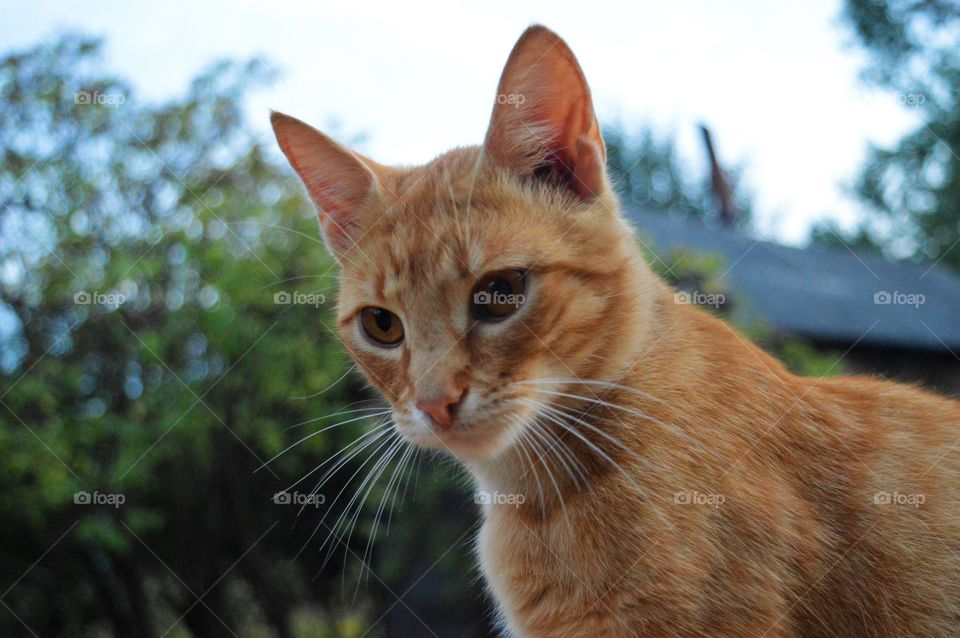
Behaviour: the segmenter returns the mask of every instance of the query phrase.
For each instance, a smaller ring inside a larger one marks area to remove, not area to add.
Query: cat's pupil
[[[489,291],[494,298],[499,298],[504,297],[513,293],[513,288],[507,280],[503,278],[496,278],[490,282]]]
[[[525,272],[520,270],[505,270],[488,274],[480,280],[474,289],[472,301],[472,311],[475,318],[485,321],[492,321],[505,318],[517,310],[524,301],[525,279]]]
[[[378,328],[385,333],[389,332],[392,326],[392,318],[390,312],[378,308],[373,311],[374,320]]]

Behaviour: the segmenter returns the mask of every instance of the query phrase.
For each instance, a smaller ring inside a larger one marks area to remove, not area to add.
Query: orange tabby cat
[[[798,378],[714,316],[680,304],[642,260],[605,172],[605,148],[583,73],[565,42],[544,27],[531,27],[520,39],[505,66],[484,145],[453,150],[418,168],[390,168],[363,157],[293,118],[274,113],[273,124],[280,145],[316,202],[325,240],[342,265],[338,320],[343,341],[366,376],[391,402],[397,430],[411,443],[450,451],[468,467],[487,497],[477,551],[509,633],[524,637],[669,636],[960,636],[960,404],[912,387],[866,378]]]

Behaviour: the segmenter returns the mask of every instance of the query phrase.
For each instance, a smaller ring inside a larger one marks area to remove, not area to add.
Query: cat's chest
[[[603,590],[603,582],[609,582],[609,573],[605,566],[611,563],[606,550],[584,539],[582,531],[571,521],[558,517],[547,522],[532,520],[509,508],[494,506],[485,513],[484,523],[479,533],[478,556],[486,581],[496,599],[511,636],[590,635],[579,631],[596,631],[596,592]],[[579,627],[583,619],[593,617],[588,626]]]

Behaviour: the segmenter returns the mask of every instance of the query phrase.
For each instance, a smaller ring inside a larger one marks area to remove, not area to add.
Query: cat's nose
[[[429,415],[440,428],[445,430],[451,427],[458,407],[466,390],[459,386],[449,385],[436,391],[418,398],[415,404],[417,408]]]

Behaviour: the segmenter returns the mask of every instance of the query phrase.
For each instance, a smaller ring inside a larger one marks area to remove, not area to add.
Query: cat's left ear
[[[557,180],[583,199],[595,198],[607,187],[605,168],[606,151],[593,106],[589,88],[576,58],[566,43],[557,35],[543,26],[534,26],[527,29],[515,45],[502,74],[484,148],[487,155],[500,164],[525,176],[534,176]]]

